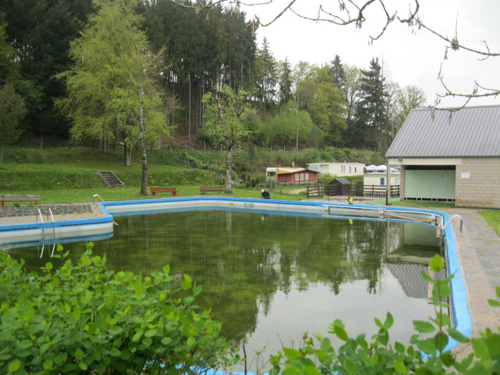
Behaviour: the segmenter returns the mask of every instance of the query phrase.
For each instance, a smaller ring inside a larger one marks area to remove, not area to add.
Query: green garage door
[[[455,200],[455,179],[456,173],[454,168],[441,170],[435,169],[407,169],[405,172],[405,199],[411,199],[436,200]]]

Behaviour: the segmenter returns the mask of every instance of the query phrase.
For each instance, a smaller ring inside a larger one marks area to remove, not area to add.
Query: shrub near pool
[[[68,260],[56,271],[50,262],[42,269],[40,274],[26,273],[21,264],[4,254],[0,255],[0,317],[0,373],[5,374],[109,374],[113,373],[130,374],[182,374],[203,372],[207,368],[217,369],[229,364],[228,342],[219,336],[221,324],[213,321],[207,311],[198,312],[194,297],[201,292],[201,287],[192,285],[191,278],[186,275],[180,280],[169,275],[169,267],[145,277],[138,276],[130,272],[115,272],[106,270],[106,260],[92,255],[89,249],[75,266]]]
[[[329,333],[341,340],[343,344],[335,349],[329,337],[312,336],[304,335],[304,343],[298,348],[285,348],[271,359],[273,367],[269,375],[293,375],[298,374],[319,375],[323,374],[392,375],[406,374],[425,375],[459,374],[470,375],[500,375],[500,333],[488,329],[477,338],[469,339],[451,326],[451,319],[448,314],[449,305],[445,302],[452,292],[448,284],[453,275],[437,281],[424,271],[423,278],[432,285],[432,301],[435,307],[435,316],[426,321],[413,321],[417,334],[412,336],[410,345],[406,346],[398,342],[390,343],[389,331],[395,321],[389,312],[384,322],[378,319],[374,320],[379,330],[370,340],[363,334],[350,338],[342,321],[336,320],[331,324]],[[458,360],[453,352],[445,350],[451,338],[460,343],[471,344],[473,351],[464,359]],[[429,265],[431,271],[438,272],[444,268],[444,260],[436,254]],[[489,300],[491,306],[500,307],[500,300]],[[500,297],[500,287],[497,287],[497,296]]]

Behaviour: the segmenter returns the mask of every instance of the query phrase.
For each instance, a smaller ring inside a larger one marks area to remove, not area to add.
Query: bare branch
[[[491,51],[485,41],[486,50],[480,50],[468,47],[460,43],[459,42],[457,36],[456,36],[451,39],[443,35],[431,28],[426,25],[419,19],[417,19],[418,26],[428,31],[439,38],[445,41],[449,44],[448,48],[455,50],[463,49],[469,52],[483,56],[486,58],[491,57],[496,57],[500,56],[500,53],[496,53]]]
[[[410,6],[409,13],[409,17],[406,19],[402,19],[398,17],[398,19],[401,23],[405,23],[411,26],[415,25],[415,21],[417,20],[417,15],[420,9],[420,5],[418,1],[419,0],[414,0],[415,4],[415,9],[416,10],[412,11]]]
[[[277,16],[275,16],[273,20],[268,23],[262,24],[261,25],[265,27],[270,25],[273,23],[283,15],[287,10],[291,9],[291,7],[296,1],[297,0],[292,0],[288,5],[288,6],[283,9]]]
[[[467,94],[463,93],[457,93],[453,91],[447,86],[442,77],[439,77],[439,81],[445,90],[445,94],[437,94],[437,97],[435,101],[434,108],[438,109],[437,107],[440,103],[442,98],[450,97],[457,98],[464,98],[465,100],[463,104],[459,107],[451,109],[446,109],[452,112],[457,111],[467,106],[472,99],[488,97],[496,97],[500,95],[500,90],[487,88],[481,85],[476,82],[472,93]],[[479,92],[479,90],[483,90],[483,92]]]
[[[360,29],[367,20],[365,14],[370,7],[381,10],[384,15],[384,22],[376,36],[370,36],[370,44],[380,39],[386,32],[389,27],[397,18],[398,23],[425,30],[446,43],[443,60],[447,60],[449,49],[456,51],[463,50],[477,55],[480,61],[493,57],[499,57],[500,53],[492,51],[485,40],[482,48],[475,48],[461,43],[458,37],[458,17],[455,24],[455,31],[452,37],[445,36],[435,28],[428,26],[418,17],[421,8],[420,0],[407,0],[409,8],[407,18],[402,18],[397,15],[397,11],[390,10],[386,0],[337,0],[339,8],[336,12],[328,9],[323,5],[318,6],[316,16],[310,16],[292,8],[292,6],[298,4],[298,0],[289,0],[287,5],[283,7],[269,22],[261,24],[259,18],[255,18],[254,25],[255,29],[260,25],[265,27],[274,23],[289,11],[298,17],[307,20],[317,22],[325,22],[341,26],[355,25]],[[445,90],[444,94],[438,94],[437,102],[446,97],[467,98],[465,105],[473,98],[496,97],[500,95],[500,90],[485,88],[476,82],[473,92],[469,94],[455,93],[446,86],[442,73],[443,66],[442,63],[438,75],[438,79]],[[261,6],[271,4],[275,0],[213,0],[215,2],[201,7],[209,8],[223,3],[247,6]],[[180,0],[170,0],[181,6],[195,8],[200,5],[191,6],[179,3]]]
[[[380,38],[385,32],[390,23],[395,19],[396,15],[396,13],[392,16],[390,16],[387,10],[383,1],[380,1],[386,17],[386,23],[382,29],[378,36],[374,37],[370,37],[371,43],[372,43]]]

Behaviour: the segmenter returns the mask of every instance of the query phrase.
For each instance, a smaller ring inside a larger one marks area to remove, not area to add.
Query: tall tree
[[[0,168],[3,168],[3,150],[5,146],[12,144],[16,141],[21,132],[19,125],[20,121],[24,118],[26,111],[24,100],[16,91],[14,85],[17,76],[18,70],[16,54],[14,48],[8,44],[5,31],[5,26],[0,13]]]
[[[329,76],[333,77],[334,83],[338,88],[343,90],[346,91],[346,75],[345,68],[341,61],[340,57],[337,54],[332,62],[329,72]]]
[[[313,121],[323,132],[325,145],[332,145],[339,146],[343,144],[341,133],[347,127],[346,118],[346,105],[344,92],[335,85],[332,78],[328,73],[328,67],[315,68],[315,76],[303,81],[299,82],[297,93],[297,98],[301,107],[309,112]]]
[[[286,58],[285,61],[278,63],[278,67],[280,75],[279,76],[279,104],[282,105],[287,103],[293,99],[292,88],[293,84],[291,66]]]
[[[252,77],[256,49],[253,25],[245,19],[245,14],[240,11],[238,7],[224,7],[217,6],[203,7],[201,2],[198,3],[199,7],[194,8],[192,1],[181,1],[179,5],[170,0],[157,0],[153,2],[144,2],[144,13],[146,20],[146,28],[148,36],[157,51],[165,46],[165,57],[170,68],[163,81],[165,88],[174,93],[182,104],[182,112],[178,112],[178,121],[182,123],[180,129],[189,137],[203,126],[202,118],[203,108],[201,100],[205,92],[213,86],[227,84],[236,91],[242,88],[249,88],[253,86]]]
[[[205,122],[204,133],[211,141],[214,147],[221,148],[225,153],[225,164],[226,170],[225,193],[232,193],[232,174],[234,162],[234,153],[249,136],[248,123],[250,117],[255,114],[255,110],[247,103],[247,93],[243,91],[236,93],[227,85],[224,85],[219,92],[215,87],[213,92],[206,93],[202,101],[205,105]]]
[[[17,93],[11,84],[8,83],[0,86],[0,168],[3,168],[3,151],[4,147],[13,144],[18,138],[21,132],[18,126],[21,120],[24,118],[26,111],[23,98]]]
[[[359,68],[352,66],[345,66],[344,69],[345,74],[345,78],[343,90],[345,91],[345,95],[347,106],[347,115],[348,127],[352,124],[355,113],[356,106],[360,99],[361,83],[361,72]]]
[[[40,139],[41,147],[45,145],[44,140],[47,136],[66,137],[69,129],[69,123],[53,104],[55,99],[65,96],[65,88],[62,83],[54,80],[54,75],[68,68],[71,62],[68,52],[70,41],[77,37],[80,29],[86,21],[89,14],[93,11],[92,0],[61,0],[57,1],[47,0],[1,0],[0,5],[0,11],[6,14],[8,43],[15,48],[20,66],[20,73],[17,79],[16,88],[24,96],[28,113],[23,126],[27,128],[29,134]]]
[[[141,194],[147,195],[147,172],[146,137],[151,142],[151,136],[166,137],[169,131],[163,111],[162,101],[155,87],[155,82],[160,75],[158,68],[158,60],[150,49],[144,33],[139,29],[141,18],[134,13],[129,1],[124,0],[105,3],[103,2],[96,16],[92,17],[90,24],[82,33],[82,37],[72,42],[70,53],[76,63],[70,69],[58,76],[66,79],[69,96],[57,103],[65,109],[74,122],[72,133],[73,139],[78,142],[89,138],[101,140],[105,152],[108,141],[123,140],[125,150],[129,151],[140,143],[142,151],[143,170],[141,188]],[[146,118],[151,129],[146,131]],[[130,160],[126,156],[125,164]]]
[[[274,105],[276,97],[276,86],[278,82],[277,69],[277,63],[269,47],[268,40],[264,38],[262,46],[257,52],[255,70],[256,70],[255,77],[256,77],[255,82],[256,86],[255,95],[261,104],[262,111],[265,112]]]
[[[252,77],[252,72],[255,62],[257,48],[255,30],[252,22],[248,22],[245,18],[245,14],[238,7],[225,9],[223,16],[223,24],[226,37],[221,36],[226,43],[225,50],[226,61],[224,61],[225,72],[224,82],[228,84],[235,92],[241,89],[248,90],[253,86]]]
[[[268,139],[270,144],[284,148],[294,148],[298,145],[305,145],[311,135],[316,127],[307,111],[298,109],[298,105],[291,100],[280,107],[280,111],[266,121],[258,132],[262,133],[261,138]]]
[[[356,108],[357,104],[360,99],[360,93],[361,73],[358,68],[348,66],[342,63],[340,57],[336,55],[330,66],[329,75],[333,78],[335,85],[343,91],[346,104],[346,114],[347,126],[343,133],[342,137],[346,145],[352,145],[356,143],[351,138],[351,131],[354,126],[355,122]]]
[[[384,136],[388,131],[387,110],[386,102],[387,98],[386,88],[381,65],[380,65],[377,57],[370,61],[370,69],[361,71],[362,75],[360,88],[361,92],[361,98],[356,108],[355,138],[361,143],[357,146],[376,148],[378,150],[382,148]]]
[[[0,85],[5,84],[8,80],[12,79],[16,72],[18,65],[14,63],[17,60],[15,51],[13,47],[7,43],[6,25],[3,14],[0,13]]]
[[[424,91],[418,87],[413,85],[409,85],[401,89],[399,85],[395,85],[393,95],[390,95],[390,102],[388,102],[388,111],[390,122],[390,142],[394,139],[406,119],[411,111],[411,110],[424,107],[426,103],[426,96]]]
[[[293,79],[295,90],[298,86],[301,81],[303,81],[313,79],[316,74],[316,66],[304,61],[299,61],[299,63],[294,66],[293,73]]]

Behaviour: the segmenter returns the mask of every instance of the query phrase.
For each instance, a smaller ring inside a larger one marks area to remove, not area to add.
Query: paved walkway
[[[479,337],[479,333],[490,327],[495,332],[500,325],[500,308],[493,308],[488,304],[488,299],[497,299],[496,288],[500,286],[500,237],[487,224],[476,210],[458,209],[442,210],[452,214],[459,214],[463,219],[464,223],[462,233],[460,233],[460,225],[458,220],[453,223],[459,258],[468,298],[468,303],[473,326],[472,337]],[[470,343],[469,345],[460,345],[454,350],[460,360],[465,358],[472,350]]]

